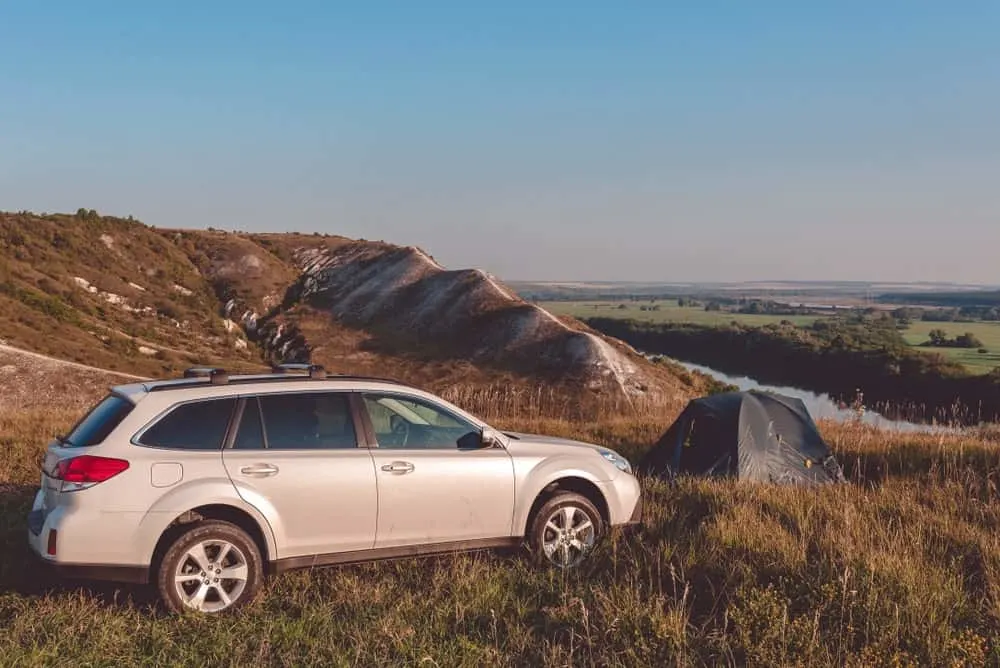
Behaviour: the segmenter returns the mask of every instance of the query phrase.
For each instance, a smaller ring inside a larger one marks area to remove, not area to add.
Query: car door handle
[[[414,471],[415,466],[411,463],[403,461],[396,461],[382,466],[380,470],[399,475],[406,474]]]
[[[240,469],[243,474],[254,477],[268,477],[277,474],[279,470],[276,466],[269,464],[256,464],[251,466],[247,466]]]

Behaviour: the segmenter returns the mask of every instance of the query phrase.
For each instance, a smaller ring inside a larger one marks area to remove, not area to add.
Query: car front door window
[[[389,395],[365,394],[364,400],[379,447],[383,449],[417,449],[440,450],[472,449],[480,446],[480,429],[475,425],[441,408],[420,400]]]

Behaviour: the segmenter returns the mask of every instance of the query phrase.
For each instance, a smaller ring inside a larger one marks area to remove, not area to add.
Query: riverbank
[[[589,318],[587,324],[604,333],[620,339],[641,350],[710,367],[729,375],[748,376],[767,384],[795,387],[829,395],[834,401],[853,404],[860,395],[864,405],[893,420],[952,425],[969,425],[1000,420],[1000,374],[971,375],[963,367],[940,356],[913,351],[905,342],[891,318],[846,321],[829,319],[801,328],[792,324],[751,327],[735,323],[725,326],[709,326],[683,323],[651,323],[609,318]]]
[[[755,390],[779,394],[800,399],[806,406],[812,418],[818,422],[830,421],[837,424],[852,425],[857,424],[873,427],[879,430],[906,433],[954,433],[956,429],[949,426],[892,419],[859,404],[852,405],[841,401],[836,401],[828,395],[790,386],[766,384],[747,376],[730,375],[706,366],[677,360],[671,360],[687,369],[710,377],[722,384],[736,388],[741,391]],[[651,356],[655,359],[659,356]]]

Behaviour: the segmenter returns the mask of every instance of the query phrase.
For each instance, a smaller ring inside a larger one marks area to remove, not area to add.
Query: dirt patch
[[[136,381],[135,377],[87,367],[5,347],[0,347],[0,381],[4,386],[4,390],[0,395],[0,412],[13,411],[35,408],[85,409],[105,394],[110,386]]]

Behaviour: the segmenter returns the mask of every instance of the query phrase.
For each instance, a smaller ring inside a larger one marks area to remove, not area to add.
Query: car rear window
[[[134,408],[134,404],[126,399],[113,394],[108,396],[98,404],[81,420],[76,425],[65,438],[61,439],[64,446],[71,447],[89,447],[103,442],[110,434]]]
[[[214,450],[221,449],[235,405],[236,399],[228,398],[192,402],[179,405],[143,433],[138,440],[143,445],[159,448],[190,450]]]

